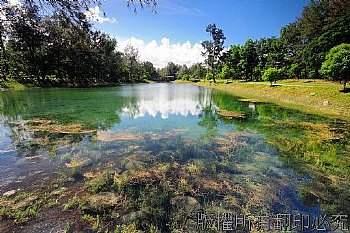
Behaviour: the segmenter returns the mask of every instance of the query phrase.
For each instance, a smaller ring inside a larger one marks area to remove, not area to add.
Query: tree
[[[177,74],[177,73],[179,69],[179,66],[172,62],[169,62],[167,66],[166,67],[166,72],[168,76],[174,76],[175,79]]]
[[[241,67],[242,66],[246,81],[251,80],[252,80],[253,72],[258,63],[258,58],[256,48],[256,44],[253,40],[249,39],[248,39],[242,48],[241,55],[242,59],[240,63]]]
[[[179,76],[176,78],[183,79],[181,78],[185,75],[189,75],[190,72],[187,66],[186,65],[182,65],[181,67],[180,65],[178,72],[177,76]]]
[[[229,48],[231,49],[228,51],[229,54],[226,61],[225,61],[226,63],[230,69],[231,77],[237,79],[241,77],[242,71],[240,64],[241,58],[241,47],[238,45],[233,45]]]
[[[157,80],[159,75],[158,74],[156,69],[153,64],[154,63],[152,63],[148,61],[141,63],[141,66],[145,73],[147,77],[148,78],[152,80]]]
[[[268,81],[271,83],[271,87],[272,87],[272,83],[277,81],[279,79],[280,75],[280,70],[279,70],[276,68],[269,68],[264,72],[263,77],[262,75],[263,80]]]
[[[296,76],[301,77],[319,77],[318,72],[321,67],[327,53],[332,47],[342,43],[350,43],[350,12],[350,1],[336,0],[312,0],[304,8],[301,17],[299,17],[297,21],[282,28],[281,33],[281,38],[287,41],[287,56],[288,66],[295,65],[298,67]]]
[[[223,33],[222,29],[217,28],[215,24],[209,24],[206,28],[206,32],[208,32],[213,40],[209,40],[202,42],[202,45],[205,50],[201,55],[206,56],[206,60],[205,61],[207,65],[210,69],[213,76],[213,80],[215,84],[215,68],[218,62],[222,52],[224,48],[223,46],[226,38]]]
[[[139,53],[138,49],[128,44],[124,50],[124,61],[128,70],[129,78],[129,80],[134,80],[138,78],[138,65]]]
[[[103,0],[76,0],[72,1],[62,0],[40,0],[36,1],[30,0],[26,0],[22,1],[26,4],[28,3],[34,5],[35,5],[43,10],[42,12],[47,14],[51,14],[53,12],[61,13],[64,16],[74,21],[80,21],[81,13],[96,5],[99,6],[102,4]],[[155,8],[157,5],[157,0],[125,0],[128,7],[132,7],[135,13],[137,12],[137,6],[144,8],[145,6],[152,7],[152,9],[155,13]],[[8,0],[1,0],[0,2],[8,2]]]
[[[232,74],[231,75],[231,70],[227,64],[225,64],[222,68],[220,73],[217,75],[222,79],[227,79],[231,78]]]
[[[142,71],[136,59],[130,59],[123,65],[122,53],[116,51],[116,40],[101,32],[94,30],[91,23],[87,18],[85,13],[90,7],[102,4],[101,0],[81,0],[71,1],[59,0],[55,1],[47,0],[24,0],[15,5],[8,0],[0,0],[0,50],[0,77],[4,79],[8,77],[22,83],[29,83],[40,86],[87,86],[99,84],[134,81],[135,77],[142,77]],[[156,0],[127,0],[129,6],[134,7],[155,6]]]
[[[191,72],[193,77],[196,78],[201,78],[205,77],[205,72],[206,72],[204,67],[203,67],[202,63],[195,63],[197,64],[193,64],[189,69],[190,73]]]
[[[346,85],[350,80],[350,44],[345,44],[345,43],[334,47],[330,50],[326,56],[326,59],[323,63],[320,72],[334,81],[343,81],[344,90],[346,89]]]

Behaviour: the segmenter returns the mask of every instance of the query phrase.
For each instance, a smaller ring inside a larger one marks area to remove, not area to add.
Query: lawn
[[[342,88],[341,84],[334,82],[319,80],[302,80],[291,79],[279,81],[276,85],[270,88],[270,82],[245,82],[235,81],[227,84],[225,80],[218,80],[216,84],[203,81],[196,83],[177,81],[179,83],[190,83],[196,85],[209,87],[227,92],[244,98],[273,103],[286,107],[296,109],[307,113],[314,114],[346,120],[350,120],[350,92],[347,93],[341,92]]]

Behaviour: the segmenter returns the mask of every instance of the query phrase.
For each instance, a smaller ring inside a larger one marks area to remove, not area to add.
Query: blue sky
[[[227,39],[225,43],[226,47],[232,44],[243,44],[247,38],[256,39],[263,37],[279,36],[281,27],[296,20],[309,0],[158,0],[157,13],[152,13],[150,9],[146,8],[142,10],[138,9],[138,13],[135,15],[132,9],[128,9],[124,0],[108,0],[102,4],[100,11],[106,12],[106,17],[109,19],[95,23],[95,27],[102,30],[119,39],[122,47],[127,43],[144,47],[154,39],[158,47],[162,45],[162,38],[169,39],[168,47],[174,44],[182,45],[187,42],[191,43],[191,49],[194,45],[209,38],[204,28],[210,23],[215,23],[220,28],[222,28]],[[139,42],[124,42],[131,38],[137,39]],[[187,44],[185,48],[189,48]]]

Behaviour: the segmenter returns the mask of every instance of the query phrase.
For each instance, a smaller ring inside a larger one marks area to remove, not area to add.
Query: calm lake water
[[[190,188],[183,193],[198,197],[206,208],[211,209],[208,199],[217,207],[229,197],[236,199],[230,204],[234,209],[255,215],[262,213],[302,213],[316,215],[324,213],[349,213],[349,189],[345,186],[349,180],[349,129],[346,122],[306,114],[267,103],[257,103],[207,88],[187,85],[162,83],[130,85],[107,88],[79,89],[29,89],[21,91],[5,91],[0,93],[0,192],[6,192],[8,187],[32,185],[25,180],[40,173],[63,172],[79,168],[82,173],[105,168],[111,163],[123,170],[134,169],[151,169],[162,164],[175,163],[187,169],[193,176],[185,178]],[[225,119],[216,113],[220,109],[246,114],[246,119]],[[194,192],[193,183],[199,184],[198,192]],[[331,177],[341,177],[333,182]],[[208,190],[202,190],[207,184]],[[321,157],[328,156],[326,160]]]

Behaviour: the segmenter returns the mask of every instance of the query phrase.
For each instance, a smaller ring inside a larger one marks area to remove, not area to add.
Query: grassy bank
[[[11,79],[7,80],[0,79],[0,89],[13,89],[20,90],[25,88],[25,86],[24,85],[19,83],[16,81]]]
[[[270,87],[269,82],[243,82],[235,81],[232,83],[227,84],[223,81],[219,80],[216,84],[205,82],[194,83],[182,81],[175,81],[178,83],[188,83],[201,86],[205,86],[230,93],[237,96],[277,104],[282,106],[299,110],[307,113],[314,114],[346,120],[350,120],[350,92],[347,93],[341,92],[342,86],[338,83],[320,80],[284,80],[277,83],[276,86]]]

